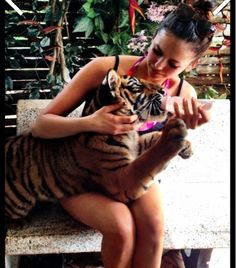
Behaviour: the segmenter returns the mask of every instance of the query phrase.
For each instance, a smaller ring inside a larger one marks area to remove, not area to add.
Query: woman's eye
[[[170,62],[169,61],[169,66],[174,69],[175,69],[179,67],[174,64]]]
[[[153,48],[154,55],[155,54],[158,56],[162,56],[163,55],[162,51],[158,50],[160,49]]]

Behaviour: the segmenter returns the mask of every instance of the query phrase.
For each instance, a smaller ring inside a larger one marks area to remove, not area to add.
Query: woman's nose
[[[164,69],[164,68],[166,64],[165,59],[162,57],[158,59],[157,60],[154,65],[156,69]]]

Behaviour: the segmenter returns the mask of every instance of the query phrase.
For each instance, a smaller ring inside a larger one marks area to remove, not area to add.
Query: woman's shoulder
[[[114,56],[101,56],[93,58],[92,58],[91,62],[96,63],[102,63],[100,62],[107,63],[114,63],[116,57],[119,57],[119,59],[121,63],[130,61],[131,62],[136,60],[141,57],[140,56],[130,55],[118,55]]]
[[[188,82],[188,81],[184,80],[183,81],[182,87],[180,92],[180,96],[187,98],[191,98],[192,97],[197,98],[197,93],[193,86]]]
[[[170,80],[170,90],[172,87],[172,94],[173,96],[178,95],[182,97],[190,98],[192,97],[196,97],[196,91],[192,85],[187,81],[184,79],[178,78],[180,77],[175,77]]]
[[[93,67],[105,70],[107,70],[114,67],[115,65],[116,60],[116,56],[100,56],[95,58],[94,58],[90,61],[89,65]],[[127,69],[131,65],[139,58],[139,56],[129,55],[117,55],[119,59],[118,72],[121,73],[125,73]]]

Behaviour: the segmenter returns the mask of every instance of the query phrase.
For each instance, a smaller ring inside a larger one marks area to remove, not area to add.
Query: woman
[[[180,79],[179,74],[184,71],[188,71],[195,67],[199,58],[208,47],[211,41],[215,29],[206,17],[211,7],[209,2],[199,1],[191,8],[183,4],[165,18],[153,39],[145,57],[123,55],[119,57],[100,57],[96,58],[83,67],[63,90],[41,113],[36,120],[32,128],[33,136],[49,139],[69,136],[86,131],[92,131],[101,133],[116,134],[125,133],[136,128],[135,121],[137,116],[115,116],[111,112],[119,108],[120,104],[106,106],[89,116],[81,118],[69,118],[65,116],[81,104],[86,98],[89,93],[100,85],[105,75],[110,68],[115,68],[120,75],[129,74],[164,86],[169,96],[184,96],[182,113],[179,104],[175,104],[175,116],[182,118],[185,122],[188,128],[194,129],[209,120],[209,114],[203,109],[197,106],[196,93],[193,87],[186,81]],[[128,206],[100,194],[91,192],[71,197],[67,197],[60,200],[62,206],[73,218],[98,230],[103,234],[101,250],[103,262],[106,268],[160,268],[164,237],[164,220],[161,196],[158,184],[154,184],[146,194]]]

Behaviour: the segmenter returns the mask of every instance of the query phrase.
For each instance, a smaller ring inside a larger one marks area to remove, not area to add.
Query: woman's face
[[[164,79],[174,77],[178,75],[186,69],[189,70],[194,67],[195,67],[196,63],[195,56],[191,43],[187,43],[187,42],[175,36],[169,32],[164,29],[158,32],[156,36],[152,42],[148,50],[147,63],[148,71],[148,75],[155,79],[159,79],[163,78]]]

